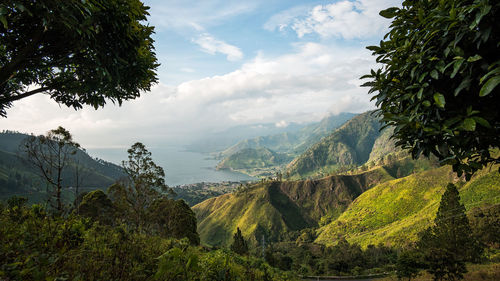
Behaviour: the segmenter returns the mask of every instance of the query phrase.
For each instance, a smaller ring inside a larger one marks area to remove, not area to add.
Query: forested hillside
[[[462,202],[468,211],[477,207],[500,204],[500,175],[497,171],[486,169],[481,171],[467,183],[458,177],[451,171],[451,167],[447,166],[422,172],[398,179],[379,184],[361,195],[353,202],[345,212],[332,222],[320,228],[316,242],[327,245],[335,244],[342,236],[350,242],[364,246],[381,243],[401,247],[417,241],[417,234],[431,224],[436,214],[440,199],[448,182],[455,182],[459,189]]]
[[[26,196],[33,202],[38,202],[46,197],[45,193],[44,182],[37,167],[33,166],[29,160],[23,155],[21,144],[29,135],[12,132],[5,132],[0,134],[0,198],[8,198],[14,195],[21,195]],[[89,156],[84,150],[80,149],[72,156],[72,160],[62,173],[62,184],[70,189],[65,190],[69,193],[65,196],[70,200],[72,191],[78,185],[81,191],[108,187],[118,179],[124,176],[122,168],[114,164],[99,159],[95,159]],[[76,181],[76,173],[79,172],[79,182]]]
[[[227,245],[233,232],[239,227],[244,235],[256,244],[263,234],[272,241],[276,241],[286,236],[287,232],[300,230],[305,228],[317,226],[322,217],[338,216],[347,208],[354,199],[366,190],[378,183],[393,179],[385,169],[378,168],[356,175],[346,175],[332,176],[317,180],[293,181],[265,181],[250,186],[236,192],[209,199],[193,207],[198,219],[198,230],[202,242],[211,245]]]
[[[453,181],[459,186],[463,202],[468,209],[500,203],[500,175],[495,170],[483,170],[469,182],[455,176],[449,167],[437,167],[436,162],[424,159],[416,160],[405,158],[358,174],[331,176],[317,180],[293,181],[281,182],[277,181],[261,182],[238,192],[209,199],[193,207],[198,219],[198,231],[202,242],[211,245],[228,245],[231,241],[231,236],[238,227],[253,244],[258,244],[263,235],[270,241],[285,241],[291,237],[297,238],[302,233],[309,233],[317,243],[329,246],[334,245],[343,238],[352,243],[357,243],[365,247],[370,244],[376,245],[380,243],[397,247],[404,247],[415,241],[417,233],[423,230],[434,219],[442,192],[449,181]],[[318,230],[311,232],[311,228]]]
[[[299,130],[264,136],[241,140],[237,143],[221,152],[216,154],[217,157],[222,159],[218,167],[236,170],[249,175],[259,177],[268,177],[275,174],[276,172],[283,171],[285,167],[293,158],[298,156],[311,146],[356,115],[352,113],[342,113],[323,118],[320,122],[311,124],[304,127]],[[276,161],[276,154],[280,155],[280,161]],[[264,149],[272,153],[262,153]],[[260,154],[257,157],[256,153]]]
[[[290,158],[286,154],[280,153],[275,152],[265,147],[260,147],[256,148],[248,148],[242,149],[236,152],[228,157],[223,159],[217,166],[217,169],[232,169],[236,170],[241,169],[264,168],[275,166],[278,166],[290,160]]]
[[[381,125],[378,118],[371,112],[366,112],[351,119],[342,126],[326,137],[317,143],[313,145],[288,165],[287,172],[294,178],[302,178],[311,176],[331,173],[343,167],[353,167],[364,164],[369,158],[376,140],[379,137]]]

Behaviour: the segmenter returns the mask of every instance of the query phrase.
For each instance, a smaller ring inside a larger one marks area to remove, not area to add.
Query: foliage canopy
[[[467,272],[465,262],[472,261],[477,261],[482,252],[482,249],[477,241],[472,235],[472,231],[466,214],[464,205],[460,203],[460,198],[459,193],[455,186],[449,183],[442,197],[439,208],[434,221],[434,226],[422,232],[419,247],[425,258],[428,273],[434,274],[434,280],[455,280],[463,278],[463,273]]]
[[[383,120],[387,126],[395,126],[394,135],[397,145],[410,150],[413,156],[435,154],[443,164],[452,164],[455,171],[460,175],[465,172],[468,178],[477,170],[490,163],[500,163],[500,157],[489,154],[491,148],[500,147],[500,117],[498,107],[500,98],[500,57],[498,51],[500,37],[498,16],[500,12],[500,2],[487,0],[471,0],[425,1],[403,1],[401,9],[394,7],[380,12],[381,16],[393,19],[391,29],[379,46],[367,46],[377,58],[382,67],[362,77],[372,79],[363,85],[369,87]]]
[[[139,96],[141,91],[147,91],[157,80],[155,71],[158,66],[154,51],[152,38],[153,28],[142,23],[146,20],[148,7],[144,6],[139,0],[88,0],[84,1],[74,0],[63,1],[53,0],[38,1],[18,0],[5,0],[0,5],[0,116],[6,117],[6,110],[15,101],[39,93],[45,93],[58,103],[78,109],[86,104],[97,108],[106,104],[106,99],[121,104],[123,100],[133,99]]]
[[[238,226],[236,233],[235,231],[233,238],[233,242],[231,246],[231,250],[238,254],[243,255],[249,254],[248,253],[248,248],[247,243],[242,235],[241,231]]]
[[[112,201],[113,201],[125,216],[134,221],[137,228],[145,227],[146,217],[148,216],[147,211],[153,204],[157,200],[162,199],[173,193],[169,187],[165,184],[165,173],[162,167],[158,166],[152,159],[151,153],[146,148],[144,144],[137,142],[128,150],[128,161],[123,161],[122,164],[124,170],[127,175],[126,179],[109,187],[108,192]]]

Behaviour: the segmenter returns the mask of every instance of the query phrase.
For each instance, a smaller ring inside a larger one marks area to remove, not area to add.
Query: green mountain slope
[[[288,165],[287,170],[294,178],[306,177],[323,173],[330,173],[342,166],[354,166],[364,164],[369,158],[374,144],[380,133],[379,131],[381,126],[378,118],[372,115],[372,112],[366,112],[351,119],[342,126],[319,142],[315,144],[294,160]]]
[[[45,182],[39,176],[39,171],[34,167],[25,159],[20,157],[19,148],[20,143],[29,135],[10,132],[0,133],[0,199],[8,198],[14,195],[20,195],[28,197],[33,202],[38,202],[46,197]],[[90,157],[85,151],[79,150],[75,156],[80,166],[80,186],[81,190],[90,190],[98,188],[105,188],[124,175],[121,167],[108,162]],[[75,164],[70,164],[63,172],[63,185],[67,187],[72,187],[76,186],[75,177]]]
[[[217,169],[234,169],[265,168],[267,167],[280,165],[290,160],[286,155],[281,153],[277,153],[267,148],[263,147],[257,148],[247,148],[240,150],[237,152],[224,159],[217,165]]]
[[[455,182],[460,188],[461,198],[467,209],[487,204],[500,204],[500,175],[495,169],[481,171],[468,182],[457,179],[450,167],[441,167],[379,184],[359,196],[344,213],[331,223],[319,229],[316,242],[327,245],[335,244],[339,238],[344,237],[350,242],[358,243],[363,246],[381,243],[401,246],[416,241],[417,233],[430,225],[434,218],[447,182]]]
[[[227,245],[238,226],[244,235],[253,243],[257,243],[264,234],[267,240],[276,241],[283,234],[289,231],[299,230],[308,227],[317,226],[318,220],[322,217],[329,214],[339,214],[358,196],[376,183],[392,179],[390,175],[382,169],[376,169],[371,171],[357,175],[347,176],[332,176],[317,180],[312,180],[289,182],[279,182],[275,181],[256,184],[237,193],[227,194],[214,198],[209,199],[193,207],[198,219],[198,230],[202,243],[210,245]]]
[[[495,169],[481,171],[469,182],[458,179],[448,166],[436,168],[435,161],[425,159],[415,160],[405,158],[381,167],[377,167],[359,174],[330,176],[317,180],[282,182],[275,181],[259,183],[241,191],[209,199],[192,207],[198,218],[198,230],[202,243],[209,245],[228,245],[237,227],[241,229],[245,237],[253,244],[257,244],[264,234],[266,241],[276,241],[287,236],[288,232],[309,228],[318,228],[316,243],[328,245],[334,244],[342,237],[364,246],[381,243],[402,246],[415,241],[417,233],[428,226],[432,221],[439,205],[440,197],[447,183],[451,181],[459,185],[463,203],[468,208],[500,203],[500,175]],[[403,170],[402,179],[392,176],[398,169]]]
[[[309,146],[315,143],[352,118],[357,115],[352,113],[339,113],[341,114],[328,116],[317,123],[310,124],[299,130],[279,133],[265,136],[261,136],[240,141],[222,152],[218,157],[228,157],[243,149],[265,147],[274,151],[295,155],[299,154],[306,150]]]
[[[400,157],[408,154],[401,149],[395,147],[395,141],[390,138],[394,130],[392,126],[381,131],[380,134],[374,143],[367,162],[377,163],[382,159],[386,158],[390,155],[395,158],[402,158]]]

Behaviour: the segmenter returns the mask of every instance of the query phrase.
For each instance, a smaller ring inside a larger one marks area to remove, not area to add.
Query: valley
[[[0,5],[0,281],[112,280],[129,281],[299,281],[311,280],[384,281],[500,281],[500,52],[500,0],[401,1],[389,0],[158,1],[154,0],[1,0]]]
[[[379,119],[370,112],[365,112],[345,121],[333,122],[334,116],[290,132],[240,141],[215,155],[222,158],[210,162],[217,163],[217,169],[236,171],[255,176],[256,180],[185,183],[171,187],[174,199],[183,201],[192,208],[197,221],[196,230],[202,245],[214,248],[226,248],[232,246],[234,233],[239,230],[246,241],[250,252],[257,257],[264,246],[266,259],[272,265],[282,270],[290,270],[308,275],[320,274],[355,273],[354,267],[357,263],[352,260],[346,269],[330,263],[326,269],[322,263],[327,255],[331,261],[345,258],[333,254],[336,248],[339,252],[358,251],[357,258],[364,262],[357,267],[365,268],[359,274],[380,274],[371,268],[377,264],[394,262],[394,249],[405,249],[419,242],[419,235],[434,221],[446,184],[451,182],[456,185],[474,229],[479,229],[484,222],[476,216],[492,209],[494,213],[500,204],[500,177],[497,166],[481,170],[468,181],[455,175],[450,166],[440,166],[436,158],[412,159],[406,151],[396,148],[391,136],[392,128],[380,129]],[[2,178],[7,184],[3,186],[2,196],[6,198],[16,195],[27,196],[31,202],[44,202],[48,194],[35,188],[40,177],[19,155],[19,145],[25,135],[11,132],[0,135],[0,152],[3,156],[0,168]],[[82,148],[77,154],[86,178],[93,179],[82,184],[79,190],[82,194],[110,186],[125,175],[122,168],[111,163],[91,158]],[[323,133],[312,134],[317,141],[306,148],[307,138],[297,141],[300,132],[319,132]],[[71,187],[64,190],[63,197],[69,206],[75,197],[75,189]],[[76,185],[71,180],[71,170],[76,161],[66,171],[65,186]],[[155,158],[167,157],[168,149],[156,150]],[[370,261],[373,253],[384,256],[385,261]],[[300,260],[309,255],[309,265],[305,266]],[[322,129],[328,122],[330,131]]]

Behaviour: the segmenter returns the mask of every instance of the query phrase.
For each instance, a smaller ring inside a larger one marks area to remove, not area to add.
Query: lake
[[[152,153],[153,161],[165,170],[167,184],[170,186],[203,182],[241,181],[252,180],[256,179],[244,174],[226,170],[215,170],[218,161],[213,159],[209,159],[209,155],[188,151],[183,146],[174,146],[170,145],[161,147],[152,147],[147,149]],[[120,165],[122,161],[127,159],[127,148],[93,148],[86,151],[93,157],[97,157],[106,161]]]

